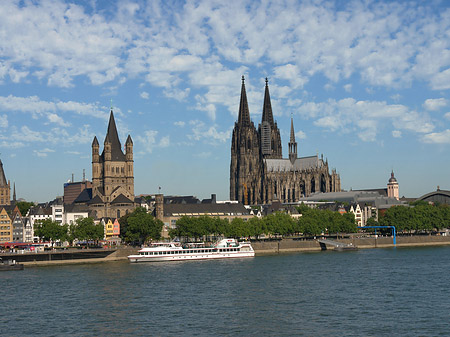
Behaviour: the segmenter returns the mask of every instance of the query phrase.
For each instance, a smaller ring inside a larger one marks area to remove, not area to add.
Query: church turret
[[[242,76],[242,80],[241,93],[239,111],[238,122],[239,126],[244,127],[248,127],[251,125],[251,121],[249,111],[247,98],[246,94],[245,83],[245,78],[243,74]]]
[[[266,76],[265,83],[266,83],[265,88],[264,102],[263,105],[262,122],[263,122],[267,121],[273,129],[274,125],[274,122],[270,96],[268,84],[268,79]]]
[[[392,169],[391,176],[391,177],[388,182],[387,187],[388,197],[397,198],[395,199],[399,200],[399,185],[396,178],[394,177],[394,173]]]
[[[99,162],[99,144],[96,136],[95,135],[92,144],[92,162],[95,163]]]
[[[292,164],[294,164],[294,163],[297,158],[297,143],[295,140],[295,135],[293,123],[293,119],[291,116],[291,124],[290,137],[290,141],[288,145],[289,147],[289,158]]]
[[[264,158],[282,158],[282,152],[280,132],[277,125],[274,121],[269,90],[268,82],[268,78],[266,76],[265,83],[266,83],[265,88],[264,101],[263,105],[262,120],[258,130],[259,135],[260,139],[261,148],[261,152]]]
[[[128,135],[125,146],[126,148],[126,160],[129,161],[133,161],[133,142],[130,135]]]

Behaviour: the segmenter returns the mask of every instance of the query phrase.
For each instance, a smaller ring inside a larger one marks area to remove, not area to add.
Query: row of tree
[[[446,205],[431,205],[423,201],[420,201],[412,204],[413,207],[397,206],[387,209],[383,216],[379,216],[379,225],[390,226],[395,226],[397,231],[413,232],[428,232],[438,230],[444,228],[450,228],[450,207]],[[378,225],[373,219],[369,219],[367,225]]]
[[[176,228],[170,230],[169,234],[172,238],[177,237],[194,238],[198,239],[204,236],[217,236],[222,235],[226,237],[258,237],[262,235],[277,235],[286,236],[298,234],[311,235],[318,235],[322,233],[348,233],[356,231],[355,219],[353,214],[341,214],[337,212],[319,210],[300,206],[302,216],[295,220],[289,214],[278,212],[274,213],[262,218],[254,217],[245,222],[240,218],[235,218],[231,220],[207,216],[192,217],[184,216],[176,222]]]
[[[67,241],[71,246],[75,240],[81,241],[85,241],[88,243],[91,241],[98,241],[104,239],[104,227],[100,224],[95,224],[92,218],[88,217],[89,218],[80,218],[76,220],[74,224],[67,224],[61,225],[51,219],[37,220],[34,225],[34,234],[40,238],[40,240],[52,242],[52,246],[57,241],[63,242]]]

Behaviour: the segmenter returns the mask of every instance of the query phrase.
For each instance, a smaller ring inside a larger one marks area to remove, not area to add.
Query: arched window
[[[326,191],[326,181],[324,176],[322,173],[320,181],[320,192],[321,192],[325,193]]]
[[[315,180],[313,177],[311,180],[311,193],[315,193]]]

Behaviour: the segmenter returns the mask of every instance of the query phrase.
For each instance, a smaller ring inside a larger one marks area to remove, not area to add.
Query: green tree
[[[140,245],[150,239],[160,240],[161,236],[161,232],[163,227],[162,221],[156,219],[143,208],[139,207],[135,211],[131,213],[127,220],[128,224],[126,233],[125,237],[128,242],[138,242]]]
[[[58,223],[50,219],[46,219],[42,220],[37,220],[34,224],[34,234],[44,241],[51,241],[53,247],[55,241],[62,240],[65,238],[67,231],[67,227],[59,225]]]
[[[80,241],[87,241],[89,246],[89,241],[96,241],[104,239],[104,226],[100,223],[95,225],[93,218],[88,217],[86,218],[80,218],[76,220],[76,226],[73,230],[73,235]]]
[[[19,201],[20,202],[16,202],[17,207],[18,207],[20,212],[22,216],[26,216],[28,211],[31,207],[35,205],[33,202]]]

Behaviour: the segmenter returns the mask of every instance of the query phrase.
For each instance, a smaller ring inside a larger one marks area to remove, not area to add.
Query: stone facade
[[[125,154],[122,152],[121,145],[118,135],[112,109],[111,110],[107,134],[104,141],[104,148],[102,154],[99,153],[99,144],[96,136],[92,143],[92,198],[88,203],[91,210],[95,212],[95,217],[98,218],[108,217],[113,218],[119,218],[129,212],[134,210],[135,206],[134,201],[134,178],[133,143],[129,134],[125,144]]]
[[[323,161],[323,156],[298,157],[293,121],[291,117],[291,129],[289,147],[289,158],[282,158],[282,150],[280,132],[276,122],[274,122],[267,78],[265,88],[262,121],[257,130],[250,118],[245,86],[244,77],[242,77],[242,83],[238,121],[235,124],[232,136],[230,174],[230,199],[239,201],[247,205],[270,203],[274,200],[279,200],[283,202],[296,202],[303,196],[308,196],[316,192],[335,192],[340,191],[340,177],[334,169],[330,172],[327,160]]]

